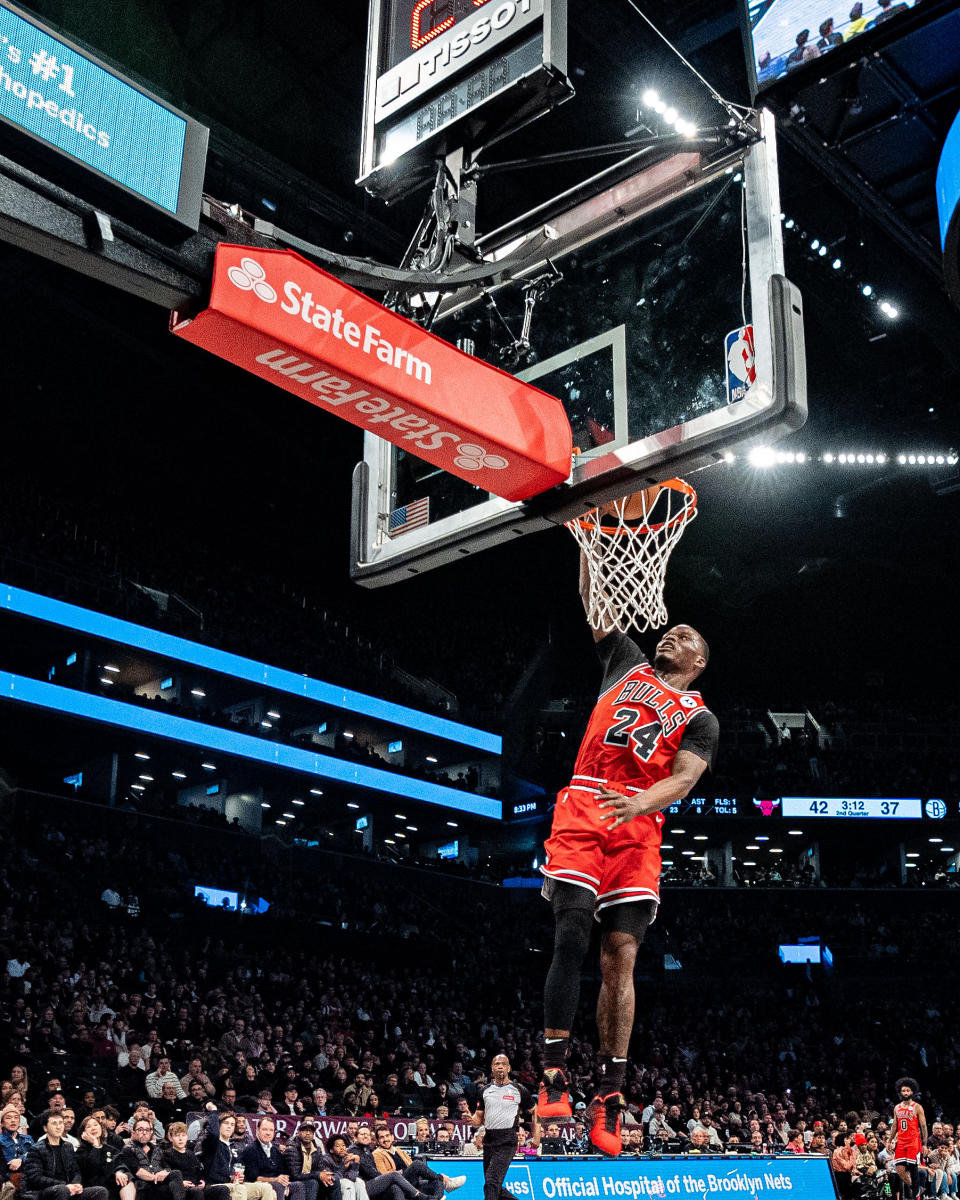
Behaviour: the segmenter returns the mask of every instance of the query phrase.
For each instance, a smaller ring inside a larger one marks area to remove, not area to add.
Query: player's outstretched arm
[[[610,820],[609,828],[615,828],[628,822],[638,815],[651,815],[666,808],[687,796],[698,781],[708,765],[698,754],[680,749],[676,754],[671,775],[654,783],[644,791],[628,796],[609,789],[602,789],[597,807],[601,812],[601,820]]]
[[[580,553],[579,576],[579,592],[590,627],[593,634],[594,641],[598,642],[615,630],[623,631],[618,612],[614,623],[605,628],[591,620],[590,612],[591,583],[590,572],[586,555],[581,548]]]

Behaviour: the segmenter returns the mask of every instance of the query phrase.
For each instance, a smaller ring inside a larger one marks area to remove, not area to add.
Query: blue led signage
[[[142,732],[325,779],[387,793],[394,798],[410,799],[495,819],[501,819],[502,807],[499,801],[401,774],[278,743],[170,714],[137,708],[129,704],[7,672],[0,672],[0,699],[24,703],[61,714],[104,722],[113,726]]]
[[[836,1193],[827,1157],[815,1155],[786,1155],[779,1157],[694,1155],[604,1160],[575,1158],[512,1160],[507,1172],[503,1188],[517,1200],[652,1200],[725,1198],[729,1200],[762,1200],[789,1195],[792,1200],[835,1200]],[[483,1163],[468,1157],[457,1162],[457,1170],[466,1176],[463,1200],[483,1200]],[[429,1159],[435,1170],[442,1170],[445,1160]]]
[[[429,735],[496,755],[501,753],[502,741],[499,736],[464,724],[275,667],[35,593],[0,583],[0,608],[18,614],[131,647],[148,654],[152,653],[172,661],[203,668],[273,690],[283,692]],[[173,680],[164,680],[162,687],[172,686]],[[323,733],[325,723],[318,728]]]
[[[0,2],[0,119],[137,197],[196,229],[199,217],[200,191],[208,131],[185,115],[138,88],[75,45],[64,40],[26,14]]]

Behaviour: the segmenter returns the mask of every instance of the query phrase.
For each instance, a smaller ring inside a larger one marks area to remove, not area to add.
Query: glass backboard
[[[567,483],[519,504],[497,498],[368,433],[363,457],[354,474],[352,575],[370,587],[390,583],[583,513],[604,500],[716,463],[731,447],[774,438],[803,424],[806,412],[802,311],[798,290],[783,277],[781,222],[773,120],[763,113],[756,143],[709,159],[692,150],[647,167],[642,154],[480,241],[487,261],[518,254],[524,264],[519,278],[493,289],[456,291],[442,303],[433,331],[562,399],[571,423],[575,453]],[[530,336],[531,352],[514,366],[504,356],[522,323],[525,284],[547,272],[550,263],[563,275],[536,304]]]

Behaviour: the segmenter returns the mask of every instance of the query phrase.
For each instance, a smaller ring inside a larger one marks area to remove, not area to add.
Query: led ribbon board
[[[477,147],[520,127],[574,93],[566,77],[566,0],[371,0],[360,181],[372,193],[391,201],[420,185],[436,157],[464,145]]]
[[[393,313],[292,252],[221,244],[217,249],[210,306],[193,318],[172,314],[171,329],[177,335],[350,422],[487,491],[510,500],[523,500],[567,480],[573,450],[570,424],[560,401],[504,372],[467,355],[412,322]]]
[[[518,1200],[665,1200],[698,1197],[702,1200],[761,1200],[788,1195],[794,1200],[835,1200],[836,1193],[827,1156],[787,1155],[779,1157],[687,1154],[683,1156],[659,1156],[641,1159],[623,1157],[611,1160],[581,1159],[514,1159],[509,1166],[504,1183],[505,1190]],[[463,1200],[483,1200],[483,1163],[476,1159],[463,1159],[456,1167],[466,1177]],[[450,1160],[428,1158],[427,1162],[438,1172]]]
[[[180,111],[144,91],[75,44],[59,36],[27,14],[0,0],[0,144],[9,144],[12,158],[39,159],[43,173],[59,177],[79,195],[90,196],[116,212],[135,211],[193,231],[198,229],[204,169],[209,131]]]
[[[936,179],[937,202],[941,240],[944,257],[944,269],[948,289],[956,303],[960,305],[960,114],[953,121],[944,144],[939,161]]]

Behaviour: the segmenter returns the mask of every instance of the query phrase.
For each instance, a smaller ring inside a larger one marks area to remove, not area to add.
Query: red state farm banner
[[[217,246],[210,306],[193,317],[171,314],[171,329],[175,334],[481,488],[511,501],[524,500],[566,480],[571,468],[572,434],[561,401],[461,351],[346,285],[292,251],[221,244]]]

